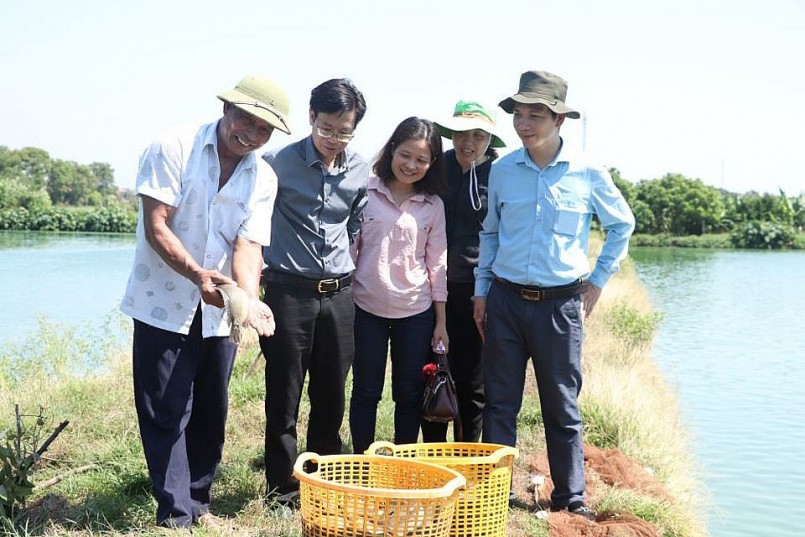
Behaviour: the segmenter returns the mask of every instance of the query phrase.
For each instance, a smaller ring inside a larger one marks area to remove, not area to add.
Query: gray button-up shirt
[[[353,271],[354,265],[348,249],[360,227],[364,208],[367,201],[367,185],[369,174],[369,165],[361,156],[347,148],[333,170],[329,172],[315,151],[312,138],[308,137],[283,148],[266,153],[263,158],[272,166],[278,178],[278,191],[272,221],[271,245],[264,248],[264,260],[270,270],[315,279],[322,279],[344,275]]]

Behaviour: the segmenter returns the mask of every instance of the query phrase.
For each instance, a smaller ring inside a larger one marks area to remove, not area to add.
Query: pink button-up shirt
[[[428,309],[433,302],[444,302],[447,298],[446,260],[447,247],[443,201],[437,196],[417,193],[398,206],[385,185],[378,177],[371,177],[368,186],[368,199],[362,226],[351,249],[356,267],[352,292],[354,301],[360,308],[374,315],[387,318],[403,318],[418,314]]]

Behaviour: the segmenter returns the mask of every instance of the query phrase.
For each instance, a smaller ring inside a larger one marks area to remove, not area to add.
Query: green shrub
[[[738,248],[771,249],[780,249],[793,247],[795,243],[795,232],[792,226],[774,222],[768,222],[752,221],[740,225],[735,229],[731,235],[731,241],[733,245]]]
[[[98,208],[88,211],[83,227],[83,231],[96,232],[134,232],[136,228],[136,221],[137,215],[131,211],[121,207],[113,207]]]
[[[44,409],[40,406],[38,414],[34,415],[27,415],[20,412],[19,406],[15,406],[15,426],[4,432],[0,432],[0,508],[0,518],[4,517],[13,521],[20,509],[24,508],[27,500],[34,490],[34,485],[31,479],[31,475],[40,457],[40,451],[47,448],[42,443],[45,436],[45,428],[46,424]]]
[[[18,207],[16,208],[0,210],[0,229],[5,230],[26,230],[27,228],[29,214],[28,210],[22,207]]]
[[[43,188],[37,189],[25,184],[22,182],[0,177],[0,209],[10,209],[21,207],[30,210],[39,210],[49,208],[52,204],[49,195]]]
[[[132,233],[136,230],[137,212],[131,207],[112,206],[108,207],[61,207],[46,207],[30,210],[23,207],[18,207],[10,209],[0,209],[0,230],[60,231],[73,231],[127,233]]]
[[[613,307],[607,319],[607,323],[610,330],[617,338],[625,341],[628,345],[637,346],[646,345],[650,343],[664,315],[662,312],[651,312],[643,314],[625,304],[619,304]]]

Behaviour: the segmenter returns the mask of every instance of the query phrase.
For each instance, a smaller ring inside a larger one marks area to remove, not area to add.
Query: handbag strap
[[[459,442],[463,442],[463,430],[460,409],[460,404],[456,404],[456,416],[452,421],[453,425],[454,441]],[[435,353],[437,367],[447,372],[449,381],[453,386],[454,391],[455,389],[455,384],[450,370],[449,361],[446,354],[440,353]],[[459,400],[457,396],[457,403]]]

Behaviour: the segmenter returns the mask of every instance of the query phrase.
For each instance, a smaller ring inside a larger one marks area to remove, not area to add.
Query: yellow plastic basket
[[[384,455],[402,458],[408,458],[437,464],[461,473],[467,480],[466,487],[459,492],[452,528],[449,535],[455,537],[505,537],[508,512],[508,500],[511,483],[513,460],[520,455],[516,448],[497,444],[481,443],[428,443],[397,445],[387,442],[374,442],[365,453],[373,455]]]
[[[300,511],[304,537],[448,537],[459,490],[467,481],[460,473],[441,466],[419,461],[367,455],[333,455],[321,456],[307,451],[299,456],[294,467],[294,475],[300,480]],[[304,471],[309,461],[318,467],[310,472]]]

